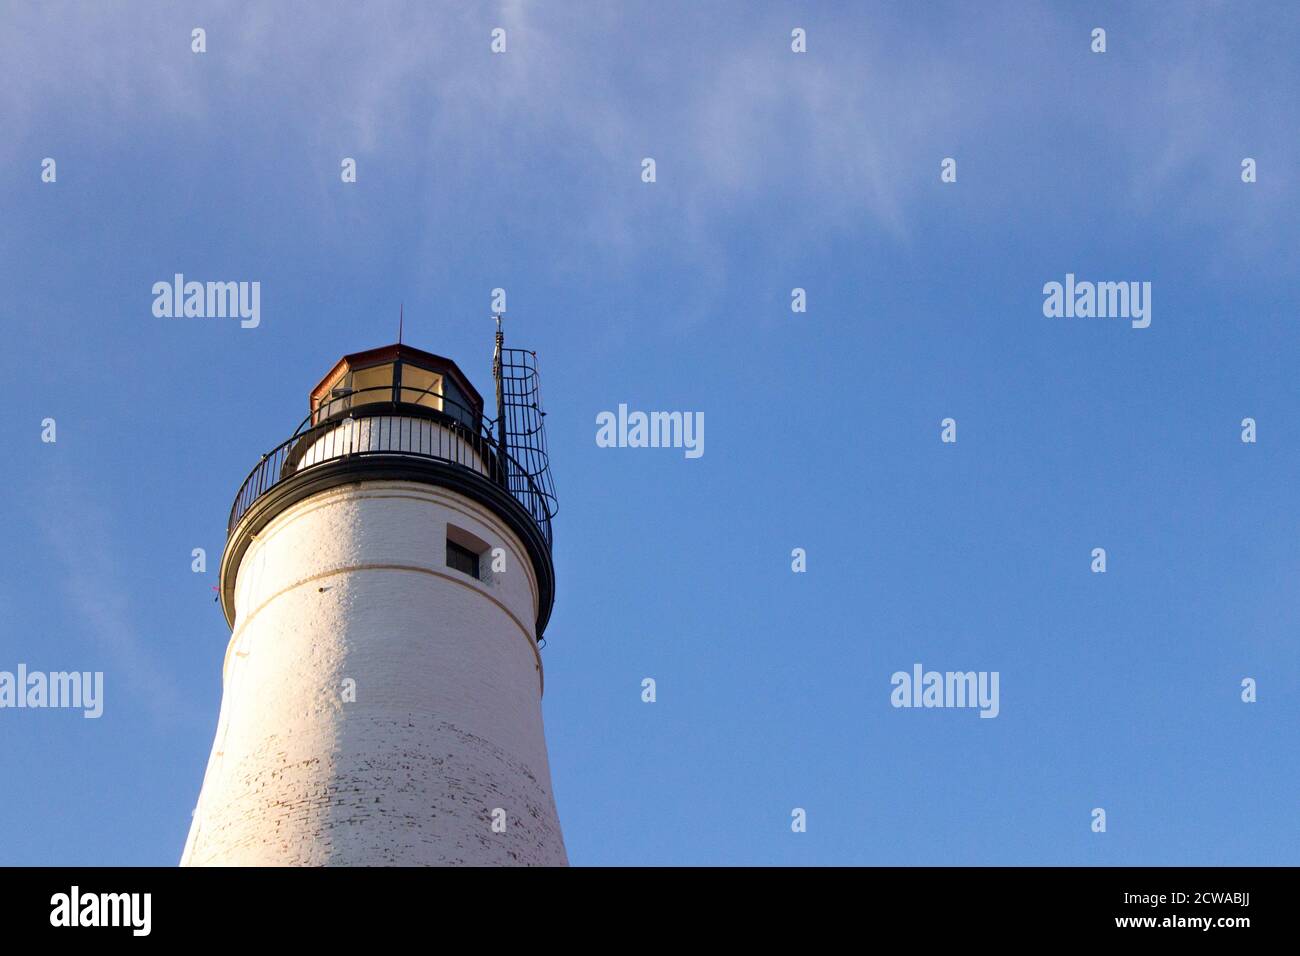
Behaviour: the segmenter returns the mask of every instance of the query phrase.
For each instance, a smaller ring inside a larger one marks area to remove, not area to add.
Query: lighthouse
[[[343,356],[311,391],[307,416],[286,440],[262,456],[234,497],[220,572],[220,603],[232,632],[222,667],[223,693],[216,734],[181,863],[190,865],[567,865],[553,793],[541,712],[544,677],[539,647],[554,601],[551,521],[555,511],[534,353],[504,347],[499,318],[493,364],[496,415],[488,419],[481,394],[452,360],[401,343]]]

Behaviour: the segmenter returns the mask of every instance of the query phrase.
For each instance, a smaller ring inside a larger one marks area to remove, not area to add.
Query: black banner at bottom
[[[79,942],[239,938],[339,944],[453,932],[478,925],[490,929],[494,945],[515,931],[537,942],[562,932],[578,938],[624,926],[630,938],[672,931],[724,932],[733,939],[775,931],[786,921],[791,932],[818,935],[843,928],[859,937],[902,925],[921,931],[926,942],[952,938],[1007,939],[1106,935],[1184,941],[1194,936],[1225,943],[1285,931],[1297,874],[1295,868],[1034,868],[602,869],[536,870],[31,868],[0,870],[0,922],[7,938],[75,936]]]

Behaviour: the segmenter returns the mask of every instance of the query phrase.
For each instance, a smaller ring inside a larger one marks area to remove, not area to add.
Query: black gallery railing
[[[313,468],[354,458],[383,457],[426,459],[462,467],[505,489],[520,503],[536,523],[548,547],[552,544],[553,496],[546,494],[534,476],[521,467],[512,455],[499,450],[487,423],[473,429],[465,422],[479,420],[474,412],[439,396],[438,407],[372,400],[358,392],[351,393],[348,412],[313,425],[311,415],[291,437],[265,454],[245,480],[235,498],[227,525],[230,534],[258,499],[283,482]]]

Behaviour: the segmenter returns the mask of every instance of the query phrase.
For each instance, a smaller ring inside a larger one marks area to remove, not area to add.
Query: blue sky
[[[247,471],[305,415],[308,390],[341,354],[392,342],[403,301],[407,342],[455,358],[484,393],[490,384],[490,290],[507,289],[509,343],[538,350],[560,512],[556,522],[557,606],[547,633],[545,717],[558,807],[573,864],[1296,864],[1299,587],[1296,330],[1300,12],[1291,4],[789,4],[740,3],[395,5],[7,4],[0,8],[0,235],[8,543],[0,552],[0,668],[104,670],[106,712],[0,710],[0,864],[173,864],[179,859],[215,728],[227,629],[212,592],[230,504]],[[1000,672],[1000,715],[890,707],[890,675],[919,661],[930,669]],[[261,324],[153,317],[151,285],[174,275],[262,283]],[[595,414],[619,405],[706,414],[706,453],[596,447]],[[1152,282],[1152,323],[1044,317],[1042,286],[1065,277]],[[209,573],[190,572],[192,548],[207,549]],[[1092,548],[1107,549],[1107,573],[1089,573]],[[357,159],[358,182],[340,182],[341,158]],[[940,442],[942,418],[957,419],[958,443]],[[1107,833],[1090,832],[1092,807],[1107,809]],[[1242,678],[1258,680],[1258,703],[1240,701]],[[808,53],[790,52],[792,28],[807,30]],[[791,833],[793,807],[808,810],[808,832]],[[808,312],[791,313],[792,288],[807,289]],[[207,53],[190,52],[193,27],[207,29]],[[942,158],[958,160],[957,182],[940,182]],[[1239,440],[1245,416],[1258,421],[1258,443]],[[1258,182],[1241,182],[1242,158],[1257,160]],[[791,573],[794,547],[807,549],[808,572]],[[496,26],[507,30],[507,53],[488,50]],[[41,182],[42,158],[57,160],[57,183]],[[1096,26],[1107,29],[1107,52],[1089,51]],[[656,159],[657,182],[641,182],[642,158]],[[44,418],[57,420],[57,443],[40,441]],[[659,685],[653,706],[639,697],[645,676]]]

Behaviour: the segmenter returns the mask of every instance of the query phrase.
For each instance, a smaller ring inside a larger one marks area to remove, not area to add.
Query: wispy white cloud
[[[96,501],[93,489],[80,484],[65,471],[57,474],[47,486],[48,496],[40,520],[57,575],[50,583],[50,597],[61,593],[72,619],[80,623],[80,633],[104,652],[111,666],[105,670],[106,707],[113,708],[113,698],[128,692],[163,722],[194,716],[193,705],[185,703],[174,676],[163,666],[160,648],[149,646],[158,636],[147,637],[141,630],[139,609],[132,606],[132,595],[139,596],[138,584],[124,575],[119,545],[107,509]]]
[[[786,228],[821,234],[868,228],[905,243],[915,240],[915,212],[933,199],[939,160],[956,143],[967,160],[1027,133],[1026,124],[1053,114],[1084,117],[1079,128],[1121,164],[1134,213],[1153,216],[1173,185],[1211,204],[1218,194],[1209,186],[1223,141],[1250,140],[1247,129],[1295,127],[1271,97],[1256,97],[1253,117],[1240,116],[1228,64],[1250,52],[1232,46],[1231,7],[1207,7],[1181,27],[1155,27],[1136,11],[1125,15],[1146,25],[1112,31],[1110,61],[1089,60],[1083,22],[1055,5],[995,4],[975,15],[916,18],[886,8],[831,20],[808,8],[809,54],[790,53],[791,11],[748,4],[628,6],[590,3],[531,5],[513,0],[494,4],[238,5],[16,4],[0,45],[11,79],[0,94],[6,125],[19,136],[40,128],[129,141],[179,122],[269,124],[331,156],[341,151],[427,172],[406,190],[431,223],[463,223],[490,208],[529,206],[524,229],[561,232],[556,267],[585,265],[591,249],[610,259],[643,254],[646,210],[635,187],[641,156],[655,156],[661,168],[653,215],[677,224],[670,234],[677,255],[716,267],[729,214],[742,207],[772,211]],[[209,52],[200,58],[189,53],[189,29],[207,28]],[[509,53],[489,53],[489,31],[497,25],[507,29]],[[285,182],[284,188],[330,189],[329,165],[321,163],[318,182]],[[1096,81],[1100,95],[1079,99],[1061,73],[1081,83]],[[232,115],[230,101],[256,104],[261,114]],[[1064,68],[1059,59],[1078,49],[1079,65]],[[1013,191],[1015,177],[982,188]]]

